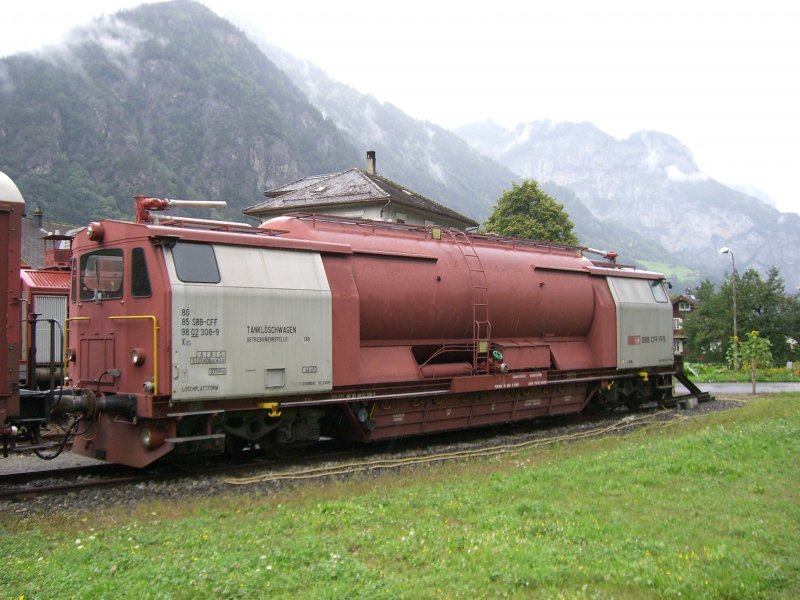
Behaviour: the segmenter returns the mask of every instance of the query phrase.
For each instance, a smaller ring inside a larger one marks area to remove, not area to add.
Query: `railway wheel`
[[[263,451],[275,458],[286,460],[292,460],[302,457],[316,442],[303,440],[299,441],[288,441],[280,435],[278,429],[266,435],[259,440],[259,445]]]

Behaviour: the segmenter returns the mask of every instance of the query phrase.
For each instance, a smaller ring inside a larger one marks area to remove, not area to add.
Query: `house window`
[[[684,348],[682,339],[674,339],[673,342],[673,350],[674,354],[683,354]]]
[[[407,215],[403,213],[396,213],[396,222],[399,224],[404,224],[406,223]]]
[[[692,308],[691,309],[691,304],[687,302],[681,301],[679,304],[678,310],[681,312],[691,312]]]
[[[673,318],[673,328],[674,330],[678,330],[682,329],[683,325],[683,319],[681,318]]]

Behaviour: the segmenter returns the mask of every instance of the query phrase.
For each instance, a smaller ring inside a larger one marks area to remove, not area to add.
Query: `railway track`
[[[0,476],[0,499],[7,500],[23,500],[32,496],[64,493],[108,486],[114,486],[149,480],[153,475],[127,469],[127,475],[118,465],[102,464],[84,466],[6,474]]]
[[[343,451],[337,448],[327,450],[324,444],[319,451],[308,457],[290,461],[261,457],[246,457],[224,461],[200,462],[165,464],[145,471],[108,463],[0,474],[0,500],[23,500],[27,498],[68,493],[94,489],[127,486],[144,483],[170,482],[176,480],[234,474],[241,471],[257,469],[261,470],[306,464],[315,461],[336,459],[341,457],[356,458],[363,449]]]
[[[521,433],[519,424],[509,426],[502,435],[487,436],[486,431],[453,433],[426,439],[421,448],[418,439],[399,440],[390,444],[343,449],[339,446],[323,445],[307,457],[290,461],[262,458],[249,458],[235,462],[170,465],[143,471],[107,464],[34,471],[0,475],[0,500],[23,502],[28,499],[108,488],[127,488],[141,484],[165,483],[216,477],[224,482],[223,487],[240,488],[262,484],[309,480],[368,472],[373,473],[435,463],[512,453],[531,448],[624,432],[639,427],[670,422],[683,417],[682,411],[658,408],[629,414],[617,413],[593,416],[573,415],[559,418],[555,427],[537,427]]]
[[[237,486],[244,486],[260,483],[308,480],[373,471],[389,470],[429,464],[514,453],[529,448],[543,447],[559,443],[575,441],[616,433],[657,423],[660,416],[673,411],[667,410],[661,410],[638,416],[633,414],[608,424],[602,424],[594,428],[565,434],[559,433],[553,435],[460,449],[450,449],[408,456],[386,457],[356,462],[340,462],[332,465],[314,466],[297,470],[287,469],[272,473],[262,473],[244,477],[225,479],[226,483]],[[673,422],[673,418],[662,423]]]

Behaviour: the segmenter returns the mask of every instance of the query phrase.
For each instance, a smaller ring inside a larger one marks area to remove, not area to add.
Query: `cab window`
[[[653,294],[655,300],[659,303],[665,303],[669,302],[669,300],[663,284],[661,281],[656,280],[652,280],[650,283],[651,290]]]
[[[132,250],[131,273],[131,292],[133,297],[147,297],[151,296],[151,288],[148,270],[143,248],[137,247]]]
[[[95,301],[122,298],[123,290],[123,255],[121,249],[106,249],[82,255],[80,261],[80,301]]]
[[[210,283],[215,284],[220,282],[220,275],[213,246],[209,244],[195,243],[179,243],[172,248],[172,253],[176,274],[180,281],[190,283]]]

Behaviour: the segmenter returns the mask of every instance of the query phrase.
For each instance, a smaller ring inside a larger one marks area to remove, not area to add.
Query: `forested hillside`
[[[242,32],[198,3],[181,1],[144,6],[93,22],[64,48],[33,54],[16,55],[0,61],[0,169],[15,179],[30,206],[42,208],[50,219],[82,224],[89,218],[132,215],[132,194],[148,194],[161,197],[219,199],[229,201],[224,217],[240,219],[242,208],[260,201],[263,190],[303,176],[349,168],[362,161],[362,152],[312,105],[292,83]]]

